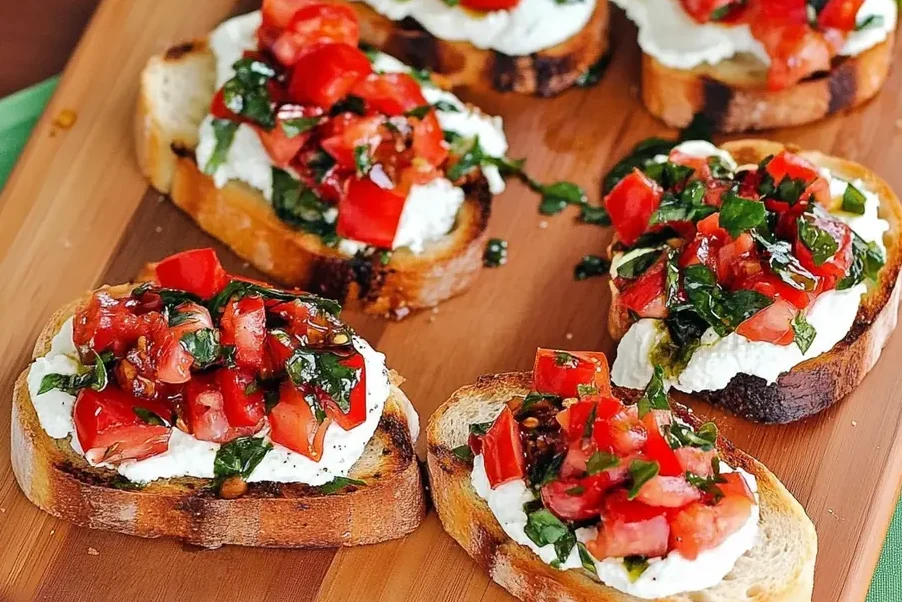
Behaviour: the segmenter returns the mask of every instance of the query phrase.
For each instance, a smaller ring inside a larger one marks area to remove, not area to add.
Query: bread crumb
[[[55,534],[55,530],[53,529],[50,530],[50,535],[54,535]]]
[[[250,268],[250,262],[244,262],[242,265],[242,267],[246,269],[249,268]]]
[[[851,423],[852,426],[855,427],[857,426],[857,422],[854,420],[852,420]]]
[[[161,234],[163,230],[161,226],[157,226],[156,228],[155,226],[155,232],[159,234],[160,232]]]
[[[568,331],[565,335],[565,337],[567,340],[571,340],[573,338],[573,334],[569,332]]]
[[[63,109],[57,113],[52,122],[53,125],[61,129],[68,129],[74,125],[77,119],[77,114],[73,111],[69,109]]]
[[[97,556],[99,555],[99,551],[92,547],[87,548],[87,553],[92,556]]]
[[[437,307],[433,307],[431,311],[433,315],[440,313],[439,312],[439,308]]]
[[[5,513],[6,511],[6,509],[4,508],[0,508],[0,513]]]
[[[539,228],[542,229],[547,229],[549,224],[547,220],[541,220],[538,225]]]

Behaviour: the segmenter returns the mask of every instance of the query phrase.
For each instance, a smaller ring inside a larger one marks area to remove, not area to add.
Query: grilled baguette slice
[[[458,389],[431,417],[427,427],[427,458],[434,503],[444,528],[490,576],[493,580],[519,599],[530,602],[634,602],[638,599],[606,586],[591,578],[587,572],[575,570],[559,571],[542,562],[531,550],[509,539],[497,522],[487,504],[476,493],[470,482],[471,465],[456,456],[451,450],[466,443],[470,424],[494,420],[503,404],[515,395],[524,396],[531,388],[531,372],[492,375],[480,377],[475,384]],[[758,482],[761,510],[761,535],[753,549],[739,559],[733,570],[722,583],[699,593],[667,597],[666,602],[729,602],[752,599],[761,602],[807,602],[811,601],[817,541],[814,526],[799,504],[772,473],[757,461],[722,439],[717,442],[723,458],[732,466],[742,468],[755,476]],[[695,427],[699,420],[685,408],[674,406],[675,413]],[[640,392],[619,389],[616,394],[625,400],[635,399]]]
[[[396,250],[385,265],[380,255],[349,257],[323,244],[321,237],[294,229],[278,218],[269,203],[257,190],[235,180],[219,190],[210,177],[199,171],[193,152],[198,142],[198,127],[209,108],[215,85],[215,58],[204,39],[177,45],[150,59],[141,76],[135,127],[138,163],[154,188],[166,194],[202,228],[266,274],[279,282],[339,300],[345,307],[361,309],[367,313],[403,319],[411,310],[431,307],[469,288],[481,268],[492,198],[485,179],[479,176],[465,186],[466,197],[452,232],[429,245],[419,256],[406,249]]]
[[[174,537],[205,548],[216,548],[226,544],[273,547],[331,547],[367,544],[398,538],[416,529],[425,515],[425,495],[407,417],[410,402],[398,387],[403,378],[391,371],[391,392],[377,430],[348,476],[366,482],[329,495],[307,485],[268,482],[250,483],[246,494],[236,499],[219,499],[209,490],[210,480],[187,477],[155,481],[137,490],[114,470],[93,467],[72,450],[68,440],[54,440],[43,431],[29,394],[26,369],[15,384],[12,412],[12,467],[18,483],[27,498],[44,511],[79,525],[145,537]],[[81,303],[88,299],[87,295],[56,312],[39,335],[32,357],[41,357],[49,351],[53,337]],[[114,296],[132,291],[132,284],[106,288]]]
[[[783,423],[795,421],[822,411],[852,392],[876,363],[896,325],[900,296],[900,267],[902,263],[902,204],[886,182],[872,171],[854,162],[812,151],[801,151],[796,147],[770,141],[746,139],[726,143],[721,147],[731,153],[740,165],[759,162],[766,157],[786,149],[796,152],[820,167],[825,167],[838,176],[851,180],[858,178],[881,199],[880,216],[891,225],[884,238],[887,251],[886,263],[879,276],[879,280],[864,296],[854,323],[846,337],[828,352],[799,364],[770,384],[758,377],[742,374],[736,376],[723,390],[698,392],[693,395],[751,420],[768,423]],[[611,281],[612,301],[609,316],[609,331],[615,340],[621,339],[632,324],[625,312],[614,311],[618,292]]]
[[[600,60],[607,53],[609,11],[608,0],[598,0],[594,13],[584,28],[571,38],[553,47],[523,56],[510,56],[494,50],[480,49],[467,42],[448,41],[436,38],[411,18],[396,22],[384,17],[362,2],[348,2],[358,15],[362,40],[418,68],[427,68],[439,74],[454,87],[464,87],[473,91],[496,90],[506,92],[510,91],[547,97],[556,95],[573,86],[578,78]]]
[[[674,69],[664,65],[648,54],[643,56],[642,71],[642,97],[647,110],[673,127],[685,127],[698,112],[708,117],[718,131],[726,133],[794,126],[812,122],[842,110],[854,108],[873,98],[886,82],[892,58],[894,35],[891,31],[887,40],[856,56],[838,58],[829,72],[811,77],[783,90],[773,91],[766,88],[766,66],[751,55],[740,55],[713,65],[704,65],[691,70]]]

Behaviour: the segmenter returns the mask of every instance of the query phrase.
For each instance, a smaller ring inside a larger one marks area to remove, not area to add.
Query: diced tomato
[[[370,108],[374,110],[389,116],[399,116],[413,109],[427,105],[420,85],[413,77],[406,73],[386,73],[384,74],[371,74],[360,80],[353,88],[351,93],[366,100]]]
[[[766,200],[766,205],[769,210],[781,213],[791,210],[794,215],[800,215],[807,207],[810,197],[814,197],[817,201],[826,206],[830,203],[831,196],[828,183],[819,173],[816,166],[806,159],[794,153],[787,151],[782,151],[771,159],[767,165],[766,170],[777,186],[785,178],[804,181],[807,186],[798,203],[791,208],[788,204],[772,199]]]
[[[266,379],[282,373],[288,360],[292,355],[294,351],[300,344],[298,339],[292,335],[283,331],[274,330],[267,332],[265,342],[266,342],[267,360],[264,364],[263,375]]]
[[[369,156],[381,142],[384,119],[381,115],[375,115],[364,117],[349,114],[345,114],[329,123],[328,136],[321,141],[321,145],[326,152],[335,159],[339,166],[354,169],[356,165],[356,148],[365,147]]]
[[[578,402],[567,407],[556,415],[556,419],[568,435],[568,440],[573,441],[581,439],[586,431],[586,425],[590,417],[593,417],[593,425],[595,420],[606,420],[622,411],[624,406],[619,400],[612,398],[604,398],[598,399],[596,395],[591,400]]]
[[[865,0],[828,0],[821,10],[818,15],[818,24],[824,28],[833,28],[848,32],[854,31],[857,26],[857,15]]]
[[[653,180],[637,168],[632,173],[623,178],[610,192],[604,199],[604,204],[611,218],[614,227],[621,241],[628,246],[633,244],[647,229],[651,216],[660,204],[663,194],[663,189]]]
[[[336,227],[337,234],[342,237],[363,242],[384,249],[391,250],[406,198],[389,189],[382,188],[369,177],[351,178],[348,184],[347,194],[341,199]]]
[[[718,484],[718,488],[725,497],[733,497],[744,498],[750,502],[755,503],[754,495],[751,491],[745,479],[739,473],[734,472],[721,474],[722,483]]]
[[[441,166],[447,158],[449,153],[448,146],[444,139],[444,135],[434,110],[430,110],[422,120],[418,120],[414,126],[412,147],[416,156],[424,160],[433,166]]]
[[[680,267],[684,268],[691,265],[702,264],[716,272],[718,263],[719,251],[721,244],[716,238],[700,234],[688,243],[682,252],[679,261]]]
[[[639,452],[645,445],[648,439],[648,431],[638,417],[638,409],[634,406],[625,406],[622,410],[612,417],[604,419],[596,420],[593,429],[593,437],[600,451],[613,452],[621,456],[626,456]]]
[[[599,560],[611,557],[623,557],[636,555],[650,557],[660,557],[667,554],[670,531],[666,509],[648,506],[640,502],[628,500],[626,490],[619,490],[607,496],[601,514],[602,521],[599,530],[597,539],[586,544],[591,555]]]
[[[771,298],[781,298],[787,300],[799,309],[806,309],[813,299],[813,293],[798,289],[785,282],[778,276],[769,271],[764,271],[764,267],[755,271],[747,270],[744,276],[735,279],[731,288],[735,290],[753,290]]]
[[[737,266],[751,259],[757,262],[757,250],[753,237],[747,232],[743,232],[735,239],[731,240],[719,248],[717,256],[717,269],[716,271],[718,282],[723,283],[730,282],[737,272]]]
[[[154,327],[151,335],[153,355],[152,360],[156,373],[156,380],[170,384],[181,384],[189,381],[191,377],[190,367],[194,364],[194,358],[174,335],[171,329],[167,328],[161,321]]]
[[[207,441],[225,443],[238,437],[252,435],[259,429],[255,426],[247,427],[236,427],[230,424],[225,411],[224,397],[219,387],[219,381],[216,372],[195,373],[184,389],[183,411],[186,424],[196,439]]]
[[[357,381],[350,390],[348,411],[343,410],[332,398],[325,396],[325,411],[339,427],[345,430],[349,430],[363,423],[366,419],[366,374],[364,358],[360,353],[354,354],[340,360],[340,364],[355,371]]]
[[[565,479],[554,481],[541,487],[541,498],[546,508],[561,519],[577,521],[590,519],[598,516],[605,492],[612,483],[604,478],[600,479],[596,476],[580,479]]]
[[[293,300],[275,305],[269,309],[271,313],[279,317],[287,322],[286,331],[301,338],[306,335],[310,326],[311,310],[309,305],[299,300]]]
[[[726,496],[715,505],[709,505],[704,502],[695,502],[682,509],[671,518],[670,546],[688,560],[696,559],[699,553],[717,546],[743,526],[749,517],[754,503],[753,498],[740,491],[735,479],[740,477],[734,473],[722,475],[729,482],[718,486]]]
[[[308,49],[317,44],[340,43],[356,47],[359,42],[359,28],[355,12],[348,6],[336,4],[313,3],[302,7],[295,12],[279,36],[271,45],[272,52],[281,63],[287,67],[294,65],[300,55]]]
[[[311,3],[311,0],[263,0],[261,9],[262,13],[262,19],[264,25],[280,29],[285,28],[289,23],[294,14],[302,7]]]
[[[281,167],[288,166],[310,137],[310,132],[304,132],[291,136],[286,129],[292,127],[284,124],[294,119],[315,119],[321,116],[323,112],[320,107],[304,107],[296,105],[284,105],[279,109],[276,119],[276,125],[270,131],[258,126],[254,126],[264,147],[275,165]]]
[[[222,267],[214,250],[210,248],[205,248],[186,251],[167,257],[157,264],[155,268],[156,277],[161,287],[189,292],[203,299],[211,297],[220,291],[229,281],[228,275]]]
[[[736,330],[737,333],[752,341],[762,341],[784,346],[792,344],[794,337],[792,322],[799,310],[790,302],[782,298],[776,298],[774,303],[745,320]]]
[[[266,335],[265,325],[266,321],[264,300],[260,297],[256,296],[246,296],[236,300],[232,299],[228,302],[221,319],[221,344],[235,346],[235,361],[238,366],[251,369],[258,369],[263,366],[264,343]]]
[[[517,479],[522,479],[525,474],[525,459],[521,443],[519,426],[514,417],[509,407],[505,406],[500,414],[483,438],[482,449],[485,468],[488,480],[492,488]]]
[[[689,154],[674,148],[670,153],[668,158],[670,162],[683,166],[688,167],[694,170],[689,179],[707,181],[711,176],[711,170],[708,164],[707,158]]]
[[[731,5],[740,5],[736,0],[680,0],[683,7],[690,16],[699,23],[706,23],[710,21],[712,14]]]
[[[771,58],[771,64],[768,74],[768,87],[772,90],[784,89],[815,73],[829,70],[833,52],[825,37],[811,28],[807,21],[796,23],[790,22],[768,23],[759,18],[751,22],[753,36],[760,41]],[[801,7],[804,12],[804,3],[795,3]],[[769,2],[760,2],[759,5],[765,5]]]
[[[533,372],[533,386],[536,391],[558,395],[564,397],[578,397],[578,385],[592,385],[597,389],[596,394],[606,397],[612,397],[609,366],[605,355],[600,352],[570,352],[559,350],[539,348],[536,354]]]
[[[181,304],[175,308],[169,319],[170,326],[169,331],[175,339],[180,341],[185,335],[204,329],[212,329],[214,325],[211,317],[206,307],[190,301]]]
[[[298,58],[295,64],[289,87],[289,95],[294,102],[320,106],[327,109],[346,96],[358,81],[373,71],[371,65],[364,53],[352,45],[336,43],[314,46]]]
[[[461,0],[460,3],[461,6],[472,10],[485,12],[499,10],[504,10],[512,8],[518,5],[521,0]]]
[[[230,425],[236,427],[262,427],[262,422],[265,412],[265,407],[263,391],[259,389],[255,373],[245,370],[223,368],[216,371],[218,385],[222,395],[224,412]]]
[[[172,409],[166,404],[156,401],[136,398],[109,384],[103,391],[96,391],[90,388],[81,389],[74,404],[73,415],[77,439],[90,463],[97,464],[102,462],[117,464],[128,459],[139,460],[167,451],[172,421]]]
[[[644,449],[644,454],[651,460],[657,461],[659,465],[659,474],[665,477],[682,475],[684,471],[674,451],[663,435],[654,411],[650,411],[643,417],[642,422],[646,429],[648,436]]]
[[[714,474],[712,462],[717,453],[715,449],[705,451],[696,447],[681,447],[675,450],[675,454],[683,471],[707,478]]]
[[[103,290],[94,293],[87,303],[78,307],[75,313],[73,324],[73,341],[84,359],[89,359],[92,355],[111,350],[116,357],[121,357],[137,340],[140,336],[149,332],[148,323],[132,312],[127,299],[116,299]]]
[[[666,258],[662,257],[635,280],[629,282],[622,287],[617,298],[617,303],[636,313],[640,318],[663,318],[667,316],[667,312],[665,292],[666,268]]]
[[[269,418],[272,430],[270,436],[273,441],[307,457],[317,462],[322,458],[325,434],[332,420],[327,416],[322,423],[318,422],[308,402],[297,388],[290,381],[286,380],[280,386],[280,402],[270,411]]]
[[[794,243],[794,252],[802,266],[815,275],[833,281],[843,278],[848,272],[853,260],[852,231],[848,225],[836,219],[832,219],[815,213],[816,214],[807,214],[800,219],[805,220],[811,225],[830,235],[837,244],[837,251],[819,265],[815,260],[813,254],[799,236]]]
[[[658,475],[642,485],[635,499],[650,506],[672,508],[680,508],[702,498],[700,490],[692,485],[682,476],[662,476]]]

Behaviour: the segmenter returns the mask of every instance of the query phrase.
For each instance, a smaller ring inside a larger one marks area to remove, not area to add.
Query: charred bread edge
[[[371,445],[380,445],[385,450],[374,473],[356,474],[353,468],[351,476],[367,481],[367,486],[349,486],[344,493],[322,494],[315,488],[300,484],[252,483],[244,497],[229,500],[217,498],[206,487],[207,479],[183,478],[155,481],[140,489],[117,488],[123,479],[111,470],[92,468],[71,449],[67,440],[54,440],[43,431],[28,392],[25,370],[16,381],[12,411],[12,468],[20,487],[30,501],[52,515],[89,528],[109,530],[144,537],[174,537],[202,547],[215,548],[225,544],[273,547],[331,547],[367,544],[398,538],[415,530],[425,516],[426,503],[420,471],[402,406],[410,403],[397,386],[402,379],[391,371],[392,390],[382,418]],[[35,359],[48,353],[53,336],[87,295],[57,311],[39,335],[32,355]],[[106,289],[117,295],[131,290],[132,285],[122,285]]]
[[[392,21],[361,2],[349,2],[360,19],[361,38],[366,42],[381,49],[418,68],[427,68],[446,78],[453,86],[461,86],[479,90],[494,90],[537,95],[543,97],[554,96],[573,86],[578,78],[603,57],[607,53],[609,11],[608,0],[598,0],[595,10],[586,26],[571,38],[552,47],[523,56],[510,56],[494,50],[480,49],[467,42],[456,42],[439,39],[428,32],[417,22],[410,17],[398,22]]]
[[[880,217],[888,221],[891,227],[884,240],[888,242],[886,264],[880,273],[878,283],[865,294],[853,325],[845,337],[828,352],[799,364],[770,384],[758,377],[744,374],[737,375],[723,390],[696,392],[688,395],[719,406],[750,420],[765,423],[786,423],[796,421],[823,411],[853,391],[876,363],[896,325],[900,298],[900,267],[902,263],[902,249],[899,242],[902,235],[902,204],[887,183],[872,171],[857,163],[815,151],[801,151],[798,147],[771,141],[744,139],[723,144],[722,148],[730,152],[739,164],[757,163],[765,157],[785,149],[795,152],[838,175],[851,180],[859,177],[881,200]],[[622,317],[610,310],[609,329],[613,338],[619,341],[626,331]],[[614,300],[617,294],[612,281],[611,287]]]
[[[545,564],[529,549],[510,540],[498,524],[484,500],[477,496],[470,482],[471,466],[453,453],[452,447],[465,441],[444,442],[440,428],[443,417],[453,405],[463,400],[476,398],[499,405],[514,395],[525,395],[531,388],[532,374],[527,371],[480,376],[475,384],[462,387],[431,416],[427,428],[427,460],[434,503],[444,528],[495,581],[514,596],[528,602],[573,602],[591,600],[602,602],[636,602],[635,598],[598,583],[581,570],[558,571]],[[716,444],[725,460],[733,467],[740,467],[754,475],[758,481],[763,524],[771,514],[778,514],[798,525],[797,537],[803,552],[790,571],[793,577],[767,591],[759,591],[752,596],[759,602],[799,602],[811,600],[817,543],[817,536],[813,525],[801,506],[774,475],[760,463],[721,437]],[[675,414],[695,427],[701,422],[689,409],[672,403]],[[635,401],[640,392],[615,387],[615,394],[625,401]],[[689,602],[700,599],[695,593],[667,597],[666,602]],[[744,589],[733,597],[705,597],[713,601],[730,600],[752,595]]]

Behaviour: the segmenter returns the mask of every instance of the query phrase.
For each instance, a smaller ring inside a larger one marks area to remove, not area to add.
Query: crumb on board
[[[98,556],[100,552],[96,549],[92,547],[88,547],[87,549],[87,553],[92,556]]]
[[[857,425],[857,421],[853,420],[852,419],[851,424],[854,427],[858,426]]]
[[[162,233],[163,230],[161,226],[156,226],[155,229],[155,231],[157,234]]]
[[[550,223],[546,220],[542,220],[538,223],[538,227],[541,229],[547,229],[549,224]]]
[[[51,529],[50,531],[50,535],[54,535],[55,533],[55,529]]]
[[[62,109],[53,117],[52,124],[56,127],[62,129],[69,129],[74,125],[77,119],[77,115],[76,112],[70,109]]]
[[[6,511],[6,509],[4,508],[0,508],[0,513],[5,513]]]
[[[433,307],[431,311],[433,315],[440,313],[439,312],[439,308],[437,307]]]
[[[565,335],[565,337],[567,340],[571,340],[573,337],[573,333],[569,332],[568,331]]]

